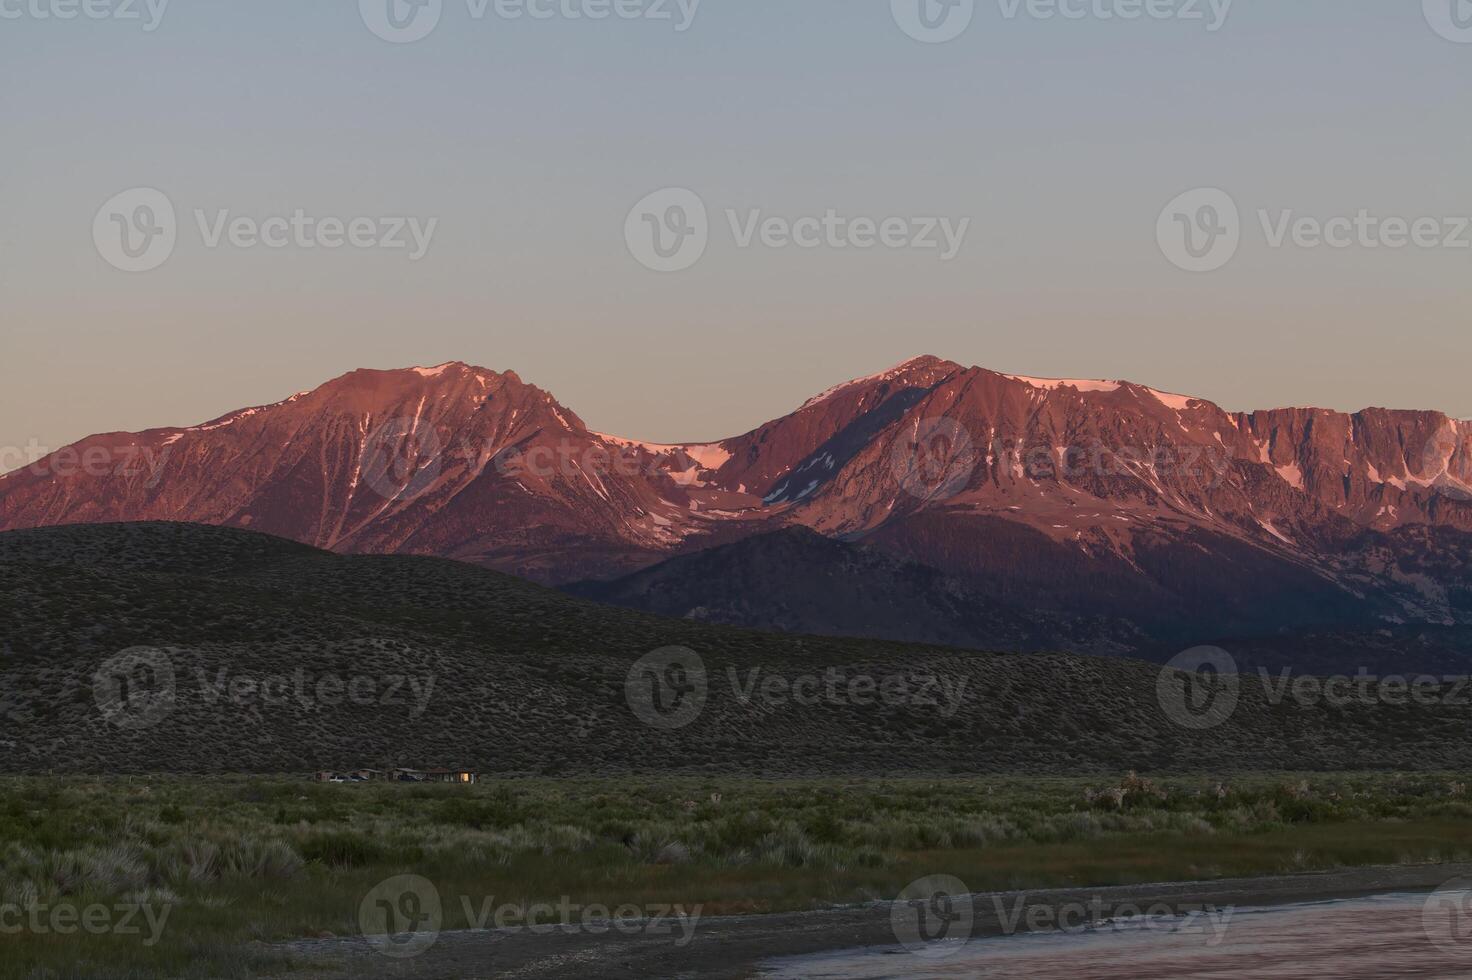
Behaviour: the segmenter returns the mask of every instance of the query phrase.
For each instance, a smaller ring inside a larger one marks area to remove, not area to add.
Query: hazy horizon
[[[141,20],[39,17],[49,0],[4,5],[0,114],[14,150],[1,188],[10,214],[0,238],[7,320],[0,447],[60,446],[95,432],[187,425],[288,396],[356,368],[467,362],[517,374],[549,391],[599,430],[662,443],[726,437],[790,411],[817,391],[925,353],[1010,374],[1130,380],[1244,410],[1291,406],[1430,409],[1472,418],[1462,367],[1472,350],[1472,287],[1457,222],[1472,211],[1462,175],[1472,163],[1472,134],[1453,123],[1455,99],[1472,76],[1472,43],[1430,0],[1396,9],[1368,1],[1165,3],[1172,17],[1101,18],[1129,0],[1062,1],[1082,17],[1045,16],[1046,4],[976,3],[971,21],[945,44],[916,40],[903,1],[624,3],[639,16],[582,17],[598,0],[444,0],[422,40],[384,40],[375,0],[304,8],[281,0],[136,4]],[[413,219],[403,248],[241,244],[229,223],[243,216],[257,229],[301,212],[308,221]],[[139,187],[157,189],[176,213],[177,244],[157,268],[129,273],[103,243],[113,221],[136,222]],[[1203,201],[1180,194],[1219,187],[1239,210],[1231,256],[1201,273],[1161,243],[1173,220],[1196,222]],[[664,273],[632,243],[646,220],[661,234],[669,200],[646,195],[687,188],[708,212],[698,262]],[[1423,244],[1317,246],[1291,229],[1305,215],[1321,226],[1363,213],[1380,222],[1438,222]],[[859,246],[859,223],[905,222],[904,246]],[[837,239],[814,231],[829,211],[848,224]],[[784,244],[810,220],[812,248]],[[913,247],[929,223],[937,248]]]

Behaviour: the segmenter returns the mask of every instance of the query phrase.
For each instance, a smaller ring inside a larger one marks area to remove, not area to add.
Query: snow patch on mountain
[[[1300,467],[1295,463],[1289,463],[1274,467],[1278,474],[1295,489],[1304,490],[1304,480]]]
[[[1193,397],[1176,394],[1149,388],[1145,389],[1164,405],[1177,411],[1183,411],[1189,408],[1190,403],[1202,401]]]
[[[1066,387],[1075,389],[1081,392],[1115,392],[1121,387],[1121,382],[1084,379],[1052,379],[1010,375],[1003,375],[1011,380],[1020,382],[1035,388],[1051,391]]]
[[[242,420],[258,414],[266,408],[277,407],[274,405],[241,410],[224,416],[213,422],[197,426],[190,427],[185,431],[198,432],[206,432],[213,431],[230,426]]]
[[[702,470],[712,471],[717,470],[729,460],[732,454],[719,443],[681,444],[660,444],[628,439],[603,433],[592,432],[591,435],[609,444],[632,449],[642,449],[656,456],[665,456],[683,454],[696,462]]]

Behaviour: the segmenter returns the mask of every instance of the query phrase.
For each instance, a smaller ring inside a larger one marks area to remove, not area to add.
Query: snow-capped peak
[[[452,361],[432,367],[415,367],[411,369],[417,374],[423,377],[430,378],[438,377],[442,375],[448,370],[453,367],[463,366],[460,361]]]
[[[1121,382],[1089,379],[1056,379],[1009,375],[1003,375],[1009,379],[1043,390],[1055,390],[1065,387],[1070,387],[1082,392],[1116,392],[1121,386]]]
[[[821,403],[846,390],[857,387],[892,380],[917,369],[942,366],[947,363],[932,355],[922,355],[910,359],[883,372],[843,382],[828,389],[809,399],[799,407],[799,411]]]
[[[1128,382],[1093,379],[1057,379],[1010,375],[1003,376],[1041,390],[1055,391],[1061,388],[1072,388],[1080,392],[1092,392],[1109,393],[1117,391],[1126,386],[1149,393],[1162,404],[1178,411],[1186,410],[1190,403],[1203,400],[1195,397],[1168,392]]]

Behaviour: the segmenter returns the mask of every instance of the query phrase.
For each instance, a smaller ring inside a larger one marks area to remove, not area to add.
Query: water
[[[1423,919],[1426,895],[1390,895],[1375,898],[1327,902],[1262,910],[1235,910],[1216,930],[1198,917],[1129,921],[1065,933],[1045,933],[973,940],[943,958],[925,958],[899,947],[844,951],[768,961],[761,976],[770,980],[954,980],[958,978],[995,977],[1010,980],[1247,980],[1392,980],[1396,978],[1472,979],[1472,939],[1449,912]],[[1472,908],[1472,895],[1461,896],[1461,908]],[[1428,938],[1428,928],[1441,939],[1441,945]],[[1461,938],[1454,942],[1450,931],[1455,924]]]

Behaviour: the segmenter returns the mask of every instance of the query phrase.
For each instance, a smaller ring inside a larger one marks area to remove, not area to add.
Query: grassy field
[[[1111,780],[988,778],[760,781],[748,779],[511,780],[466,787],[399,784],[320,785],[297,779],[146,777],[108,779],[15,777],[0,780],[0,977],[250,976],[284,969],[265,944],[284,939],[357,934],[359,905],[378,882],[408,872],[431,880],[443,900],[445,929],[466,928],[466,913],[484,904],[681,905],[704,916],[803,909],[889,898],[924,873],[954,874],[974,890],[1106,884],[1270,874],[1361,865],[1472,860],[1472,803],[1461,774],[1281,775],[1251,777]],[[74,908],[78,923],[93,915],[96,929],[59,933]],[[129,934],[113,928],[133,905],[151,910],[131,917]]]

